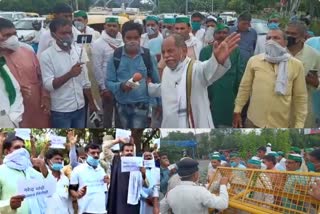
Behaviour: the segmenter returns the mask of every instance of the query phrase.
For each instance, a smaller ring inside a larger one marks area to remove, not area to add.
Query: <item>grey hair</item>
[[[269,31],[277,31],[281,32],[281,33],[283,37],[283,39],[287,41],[287,35],[283,30],[279,29],[272,29]]]
[[[174,39],[176,47],[181,48],[187,48],[187,46],[185,42],[184,37],[179,34],[175,33],[173,33],[173,34],[166,38],[167,39],[171,37]]]
[[[292,21],[286,26],[289,26],[297,28],[301,36],[302,35],[304,36],[307,32],[307,27],[305,23],[301,21]]]

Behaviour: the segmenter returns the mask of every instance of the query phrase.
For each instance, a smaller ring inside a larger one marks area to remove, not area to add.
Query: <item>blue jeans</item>
[[[147,128],[148,126],[148,118],[149,104],[145,103],[123,104],[117,103],[117,107],[121,124],[124,129],[133,128]]]
[[[51,122],[52,128],[85,128],[85,108],[84,108],[71,112],[59,112],[51,111]]]

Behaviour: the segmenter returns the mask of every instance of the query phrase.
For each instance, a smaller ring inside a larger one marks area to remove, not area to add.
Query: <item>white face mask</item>
[[[204,41],[207,43],[209,43],[213,41],[214,39],[214,34],[215,28],[213,27],[208,27],[205,33]]]
[[[10,37],[6,40],[0,44],[1,49],[2,48],[9,49],[9,50],[16,51],[20,46],[20,44],[17,36],[15,35],[14,35]]]

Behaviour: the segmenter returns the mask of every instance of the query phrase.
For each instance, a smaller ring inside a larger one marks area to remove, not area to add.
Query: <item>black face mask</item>
[[[296,44],[296,38],[291,36],[288,36],[287,39],[288,42],[287,47],[290,47]]]

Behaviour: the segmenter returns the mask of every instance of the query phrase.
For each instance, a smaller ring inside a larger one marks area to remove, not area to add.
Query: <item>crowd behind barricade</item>
[[[0,213],[35,214],[53,214],[57,213],[70,214],[101,214],[105,213],[112,214],[130,213],[135,214],[159,214],[159,205],[160,173],[157,149],[147,150],[137,157],[135,144],[132,139],[120,138],[115,139],[108,135],[104,136],[102,145],[91,142],[85,143],[83,147],[78,146],[78,139],[73,130],[68,132],[67,137],[66,149],[59,149],[51,145],[50,141],[43,144],[41,152],[37,154],[36,143],[37,139],[31,135],[31,140],[27,142],[13,132],[0,131]],[[138,157],[142,164],[139,168],[123,170],[124,161]],[[35,185],[40,183],[44,186],[39,190]],[[111,149],[119,144],[120,151]],[[27,143],[31,145],[29,151],[26,149]],[[32,191],[30,194],[25,193],[26,189]]]
[[[252,15],[248,12],[242,12],[232,26],[228,26],[220,16],[212,16],[204,17],[199,11],[189,16],[165,16],[161,19],[154,15],[148,15],[142,25],[139,20],[132,20],[120,25],[119,16],[108,16],[105,20],[104,30],[99,32],[88,26],[88,14],[84,11],[73,11],[67,4],[57,4],[53,11],[53,19],[48,25],[48,29],[42,29],[37,36],[39,42],[36,54],[24,43],[18,41],[16,29],[11,21],[0,17],[0,95],[2,99],[0,106],[0,127],[24,127],[83,128],[88,126],[105,127],[144,128],[148,127],[161,128],[211,128],[215,127],[280,128],[314,128],[319,126],[319,78],[320,60],[319,37],[313,37],[309,29],[311,18],[307,16],[300,19],[293,16],[285,27],[280,25],[280,16],[276,13],[271,14],[265,27],[269,30],[266,35],[258,34],[253,25]]]
[[[246,177],[244,171],[236,171],[236,169],[245,170],[244,169],[265,170],[258,175],[264,175],[262,182],[263,189],[271,188],[269,192],[261,193],[248,194],[247,197],[253,200],[262,201],[264,206],[268,207],[268,204],[276,204],[291,209],[292,212],[307,212],[303,206],[309,206],[309,204],[299,206],[300,202],[283,197],[274,196],[271,192],[275,190],[270,186],[283,185],[284,197],[290,193],[300,195],[298,185],[307,186],[309,195],[320,203],[320,177],[318,176],[309,180],[302,176],[306,173],[320,173],[320,148],[307,148],[301,149],[297,147],[291,147],[287,154],[281,151],[272,151],[272,145],[268,143],[268,145],[259,147],[255,156],[242,158],[238,152],[230,150],[217,151],[210,154],[210,161],[208,166],[205,171],[206,176],[203,180],[200,170],[199,162],[189,157],[184,157],[174,164],[170,164],[167,154],[160,152],[160,171],[161,175],[160,194],[160,211],[162,214],[173,213],[178,214],[187,212],[190,213],[208,213],[209,208],[213,209],[213,213],[219,213],[228,207],[229,198],[228,191],[231,180],[239,180],[233,182],[240,182],[242,176]],[[235,177],[222,173],[215,175],[220,167],[232,168]],[[285,177],[275,174],[277,172],[297,172],[301,174],[290,175]],[[218,183],[211,183],[214,177]]]

